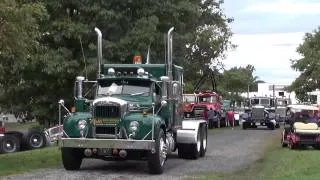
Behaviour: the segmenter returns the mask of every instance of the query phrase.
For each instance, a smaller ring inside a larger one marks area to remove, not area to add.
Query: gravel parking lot
[[[189,160],[179,159],[177,153],[175,153],[169,157],[165,165],[165,172],[161,175],[149,175],[148,172],[147,163],[143,161],[110,162],[99,160],[85,159],[82,165],[81,170],[77,171],[67,171],[60,167],[53,169],[45,169],[20,175],[6,177],[5,179],[19,179],[23,180],[28,179],[44,179],[48,180],[63,179],[82,179],[86,180],[99,179],[112,179],[116,180],[139,179],[181,179],[184,177],[192,175],[201,171],[218,172],[228,172],[241,169],[258,159],[259,159],[265,140],[271,138],[272,136],[280,134],[279,130],[258,129],[244,130],[238,128],[234,129],[226,129],[210,130],[208,138],[208,148],[206,156],[197,160]]]

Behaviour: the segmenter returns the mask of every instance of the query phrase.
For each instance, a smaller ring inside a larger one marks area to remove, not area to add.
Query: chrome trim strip
[[[115,139],[99,139],[79,138],[61,138],[61,139],[60,147],[64,147],[85,148],[106,148],[127,149],[147,150],[151,150],[155,148],[155,141],[149,140],[135,140]]]

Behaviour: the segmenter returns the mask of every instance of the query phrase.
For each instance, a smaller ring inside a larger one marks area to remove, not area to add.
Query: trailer
[[[12,153],[17,152],[23,150],[27,150],[43,148],[46,144],[47,142],[47,138],[44,132],[36,129],[27,129],[16,131],[10,131],[6,130],[6,124],[8,120],[5,116],[0,121],[0,153]]]

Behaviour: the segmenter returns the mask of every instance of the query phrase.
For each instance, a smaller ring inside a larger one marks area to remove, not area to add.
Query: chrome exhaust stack
[[[97,39],[97,51],[98,59],[97,57],[98,63],[98,67],[97,78],[100,78],[101,70],[102,54],[102,34],[100,30],[99,30],[96,26],[94,30],[96,31],[96,32],[98,36]]]
[[[168,32],[167,39],[167,46],[168,50],[167,57],[167,76],[168,76],[170,81],[172,81],[172,33],[174,29],[174,27],[171,27]]]

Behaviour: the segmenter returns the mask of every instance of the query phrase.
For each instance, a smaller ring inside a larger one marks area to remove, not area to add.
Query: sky
[[[269,83],[282,84],[290,84],[299,74],[290,67],[291,65],[290,59],[298,59],[302,56],[296,52],[297,47],[302,44],[305,33],[311,32],[320,25],[318,19],[320,15],[320,0],[224,0],[223,10],[228,17],[233,17],[234,21],[231,25],[231,29],[234,34],[231,41],[238,46],[236,49],[227,53],[227,57],[224,61],[227,69],[234,66],[245,66],[249,64],[253,65],[256,70],[254,75]]]

